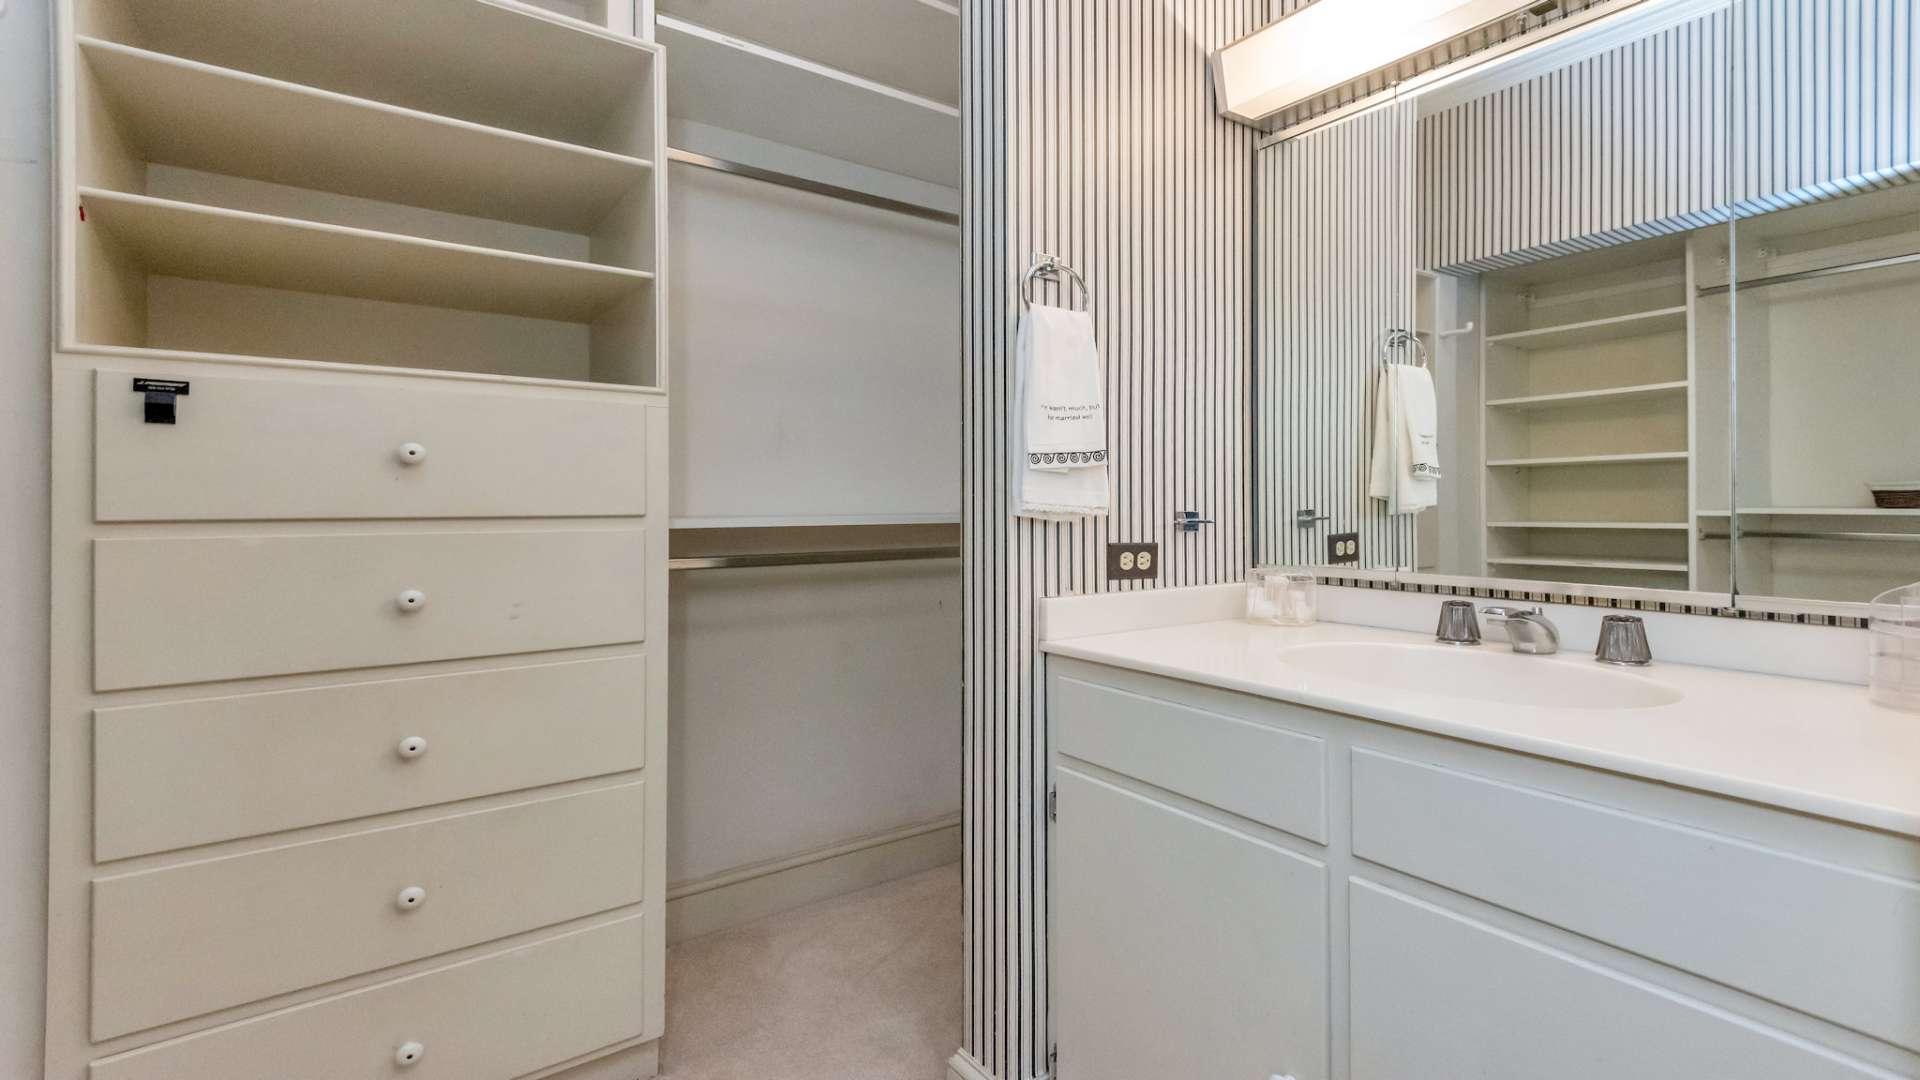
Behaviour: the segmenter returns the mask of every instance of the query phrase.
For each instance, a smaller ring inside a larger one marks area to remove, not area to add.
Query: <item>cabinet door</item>
[[[1351,1080],[1405,1080],[1416,1077],[1528,1080],[1860,1080],[1887,1074],[1665,990],[1372,883],[1355,879],[1351,891]]]
[[[1064,767],[1058,772],[1059,822],[1056,831],[1055,933],[1059,1080],[1166,1080],[1175,1076],[1214,1080],[1325,1079],[1328,1059],[1326,871],[1323,863]]]

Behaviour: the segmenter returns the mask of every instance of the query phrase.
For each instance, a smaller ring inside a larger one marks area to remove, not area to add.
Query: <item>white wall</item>
[[[40,1072],[44,951],[47,677],[46,633],[48,529],[50,110],[48,0],[0,0],[0,295],[0,355],[7,371],[0,403],[0,619],[0,1076],[26,1078]]]

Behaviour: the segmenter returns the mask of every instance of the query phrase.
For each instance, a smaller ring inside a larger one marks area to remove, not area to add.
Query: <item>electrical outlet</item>
[[[1159,545],[1155,543],[1108,543],[1107,548],[1107,576],[1109,580],[1145,580],[1157,578],[1159,569]]]
[[[1359,535],[1356,531],[1329,535],[1327,539],[1327,563],[1332,564],[1351,564],[1359,562]]]

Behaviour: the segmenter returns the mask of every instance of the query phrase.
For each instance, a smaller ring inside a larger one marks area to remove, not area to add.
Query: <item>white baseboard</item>
[[[962,1049],[955,1053],[948,1063],[948,1080],[996,1080],[989,1072]]]
[[[952,814],[935,821],[881,833],[791,857],[745,867],[700,880],[670,886],[665,910],[667,942],[672,944],[958,861],[961,855],[960,814]]]

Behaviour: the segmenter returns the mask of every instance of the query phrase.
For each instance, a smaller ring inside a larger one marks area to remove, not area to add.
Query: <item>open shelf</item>
[[[1489,564],[1546,567],[1552,567],[1684,574],[1690,571],[1685,561],[1673,561],[1621,558],[1586,558],[1555,556],[1488,556]]]
[[[1664,451],[1645,453],[1579,455],[1572,456],[1495,459],[1487,461],[1488,467],[1547,467],[1653,463],[1660,462],[1685,462],[1690,455],[1685,451]]]
[[[1752,508],[1742,507],[1737,512],[1742,516],[1771,517],[1830,517],[1839,518],[1884,517],[1892,518],[1907,517],[1920,518],[1920,508],[1834,507],[1762,507]],[[1730,512],[1724,510],[1700,510],[1698,517],[1727,518]]]
[[[1598,521],[1497,521],[1488,523],[1488,528],[1495,529],[1528,530],[1582,530],[1655,531],[1686,531],[1691,527],[1685,522],[1624,521],[1620,522]]]
[[[659,15],[691,21],[714,32],[737,37],[953,107],[959,104],[960,20],[957,7],[942,0],[838,0],[826,6],[782,0],[658,0]]]
[[[317,89],[90,37],[76,39],[85,64],[107,94],[121,134],[145,161],[572,232],[591,232],[650,177],[648,160]]]
[[[663,14],[657,20],[657,35],[674,59],[668,67],[668,97],[674,117],[781,143],[853,163],[950,187],[958,187],[960,166],[959,112],[955,107]]]
[[[1527,350],[1540,350],[1574,347],[1612,341],[1685,331],[1687,324],[1687,306],[1680,305],[1550,327],[1490,335],[1485,339],[1487,344]]]
[[[650,272],[501,251],[84,187],[79,192],[87,226],[101,230],[147,274],[576,322],[591,321],[653,280]]]
[[[1630,399],[1655,398],[1665,396],[1684,396],[1689,386],[1688,381],[1680,380],[1601,389],[1509,397],[1486,401],[1488,408],[1539,409],[1571,407]]]
[[[76,33],[362,98],[621,153],[650,157],[654,134],[643,113],[650,107],[653,45],[513,0],[337,0],[321,3],[248,0],[74,0]]]

